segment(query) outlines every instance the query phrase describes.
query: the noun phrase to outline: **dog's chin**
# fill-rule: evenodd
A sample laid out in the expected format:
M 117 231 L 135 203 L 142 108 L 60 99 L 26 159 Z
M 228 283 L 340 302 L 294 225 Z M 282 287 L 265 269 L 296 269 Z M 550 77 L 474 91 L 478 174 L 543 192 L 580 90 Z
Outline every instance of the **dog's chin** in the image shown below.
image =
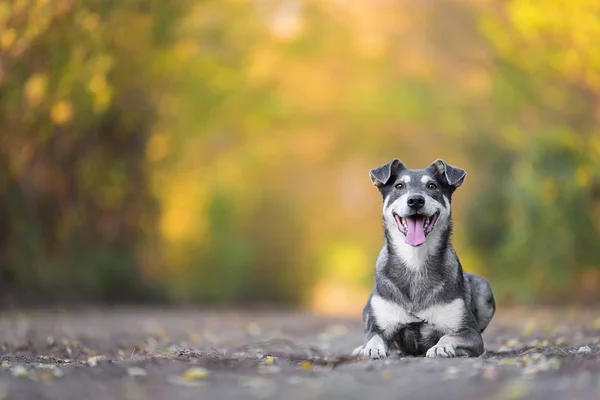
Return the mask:
M 420 246 L 425 243 L 427 237 L 434 229 L 439 217 L 439 211 L 429 216 L 415 214 L 403 217 L 395 213 L 393 214 L 399 231 L 404 235 L 405 243 L 411 246 L 416 247 Z

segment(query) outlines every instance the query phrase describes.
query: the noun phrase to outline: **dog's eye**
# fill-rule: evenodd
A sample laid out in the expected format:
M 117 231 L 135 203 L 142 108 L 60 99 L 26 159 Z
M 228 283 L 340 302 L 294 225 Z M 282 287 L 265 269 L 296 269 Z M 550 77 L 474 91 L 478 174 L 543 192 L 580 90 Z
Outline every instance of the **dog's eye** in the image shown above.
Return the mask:
M 404 183 L 399 183 L 395 185 L 395 188 L 398 189 L 403 189 L 404 187 Z
M 427 184 L 427 188 L 430 189 L 437 189 L 437 185 L 433 183 L 432 184 L 431 182 Z

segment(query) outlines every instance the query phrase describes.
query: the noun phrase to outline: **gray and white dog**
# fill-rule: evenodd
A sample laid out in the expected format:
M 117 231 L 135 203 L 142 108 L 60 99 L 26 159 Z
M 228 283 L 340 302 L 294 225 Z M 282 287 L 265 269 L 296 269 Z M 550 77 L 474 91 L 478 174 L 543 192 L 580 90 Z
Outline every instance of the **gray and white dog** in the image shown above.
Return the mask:
M 375 287 L 363 310 L 364 344 L 355 349 L 353 354 L 366 356 L 375 359 L 383 358 L 392 352 L 398 352 L 403 355 L 434 357 L 479 356 L 485 351 L 481 334 L 488 325 L 495 312 L 495 301 L 488 281 L 479 276 L 464 272 L 450 240 L 452 228 L 451 209 L 452 194 L 464 181 L 466 172 L 439 159 L 423 170 L 413 170 L 406 168 L 400 160 L 395 159 L 370 171 L 370 178 L 383 197 L 383 220 L 385 235 L 385 243 L 376 262 Z

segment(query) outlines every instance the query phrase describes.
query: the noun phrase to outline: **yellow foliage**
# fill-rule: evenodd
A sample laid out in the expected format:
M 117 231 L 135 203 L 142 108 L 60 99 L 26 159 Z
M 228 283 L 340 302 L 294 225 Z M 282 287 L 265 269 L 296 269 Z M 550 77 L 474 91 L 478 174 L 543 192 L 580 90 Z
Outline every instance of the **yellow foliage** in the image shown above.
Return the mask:
M 26 83 L 24 90 L 26 99 L 30 106 L 35 106 L 40 104 L 43 99 L 46 92 L 47 87 L 48 83 L 48 77 L 44 74 L 39 73 L 32 75 Z
M 93 107 L 95 112 L 101 112 L 105 110 L 109 103 L 112 95 L 111 89 L 107 82 L 104 74 L 98 73 L 93 76 L 90 81 L 88 87 L 94 98 L 94 103 Z
M 208 229 L 208 220 L 206 214 L 206 210 L 210 201 L 210 197 L 209 188 L 207 184 L 196 176 L 186 171 L 182 173 L 172 173 L 163 193 L 166 194 L 163 198 L 163 210 L 161 218 L 161 231 L 165 238 L 170 242 L 175 242 L 185 240 L 195 240 L 198 244 L 207 239 Z
M 170 140 L 170 136 L 164 133 L 154 133 L 151 137 L 147 145 L 146 152 L 147 159 L 152 162 L 157 162 L 162 160 L 168 155 L 169 151 Z
M 6 49 L 12 45 L 15 42 L 16 38 L 16 31 L 13 29 L 6 29 L 5 31 L 0 34 L 0 49 Z
M 348 242 L 341 242 L 330 245 L 326 250 L 323 265 L 323 269 L 330 277 L 342 282 L 359 283 L 365 277 L 366 273 L 372 269 L 369 262 L 373 257 L 368 257 L 363 248 L 357 244 Z
M 51 109 L 50 116 L 53 122 L 58 125 L 62 125 L 70 122 L 73 117 L 73 110 L 72 105 L 68 100 L 63 100 L 56 103 Z

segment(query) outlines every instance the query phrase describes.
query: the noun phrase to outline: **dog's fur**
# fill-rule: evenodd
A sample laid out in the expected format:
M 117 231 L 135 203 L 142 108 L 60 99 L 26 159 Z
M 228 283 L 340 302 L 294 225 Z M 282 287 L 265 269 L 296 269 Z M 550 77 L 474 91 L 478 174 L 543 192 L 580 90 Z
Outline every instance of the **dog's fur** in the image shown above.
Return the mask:
M 383 198 L 383 220 L 385 235 L 385 243 L 377 259 L 375 277 L 375 287 L 363 310 L 364 344 L 354 351 L 355 355 L 361 354 L 373 359 L 384 358 L 394 350 L 402 355 L 424 355 L 432 357 L 479 356 L 485 351 L 481 334 L 488 325 L 495 312 L 495 301 L 488 282 L 482 277 L 464 272 L 450 240 L 452 228 L 451 209 L 451 196 L 464 181 L 466 172 L 439 159 L 423 170 L 408 170 L 401 161 L 395 159 L 370 171 L 371 181 L 379 190 Z

